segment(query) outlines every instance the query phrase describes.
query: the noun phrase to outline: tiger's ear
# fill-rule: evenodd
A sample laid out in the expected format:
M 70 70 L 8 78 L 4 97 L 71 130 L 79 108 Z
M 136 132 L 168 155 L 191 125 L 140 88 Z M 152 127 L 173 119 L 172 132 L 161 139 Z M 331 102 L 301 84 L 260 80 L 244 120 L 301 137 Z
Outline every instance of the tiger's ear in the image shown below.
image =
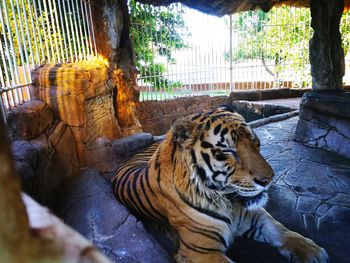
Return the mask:
M 234 113 L 236 112 L 232 106 L 233 105 L 227 104 L 223 104 L 221 105 L 220 105 L 218 109 L 221 110 L 229 111 L 230 112 Z
M 182 118 L 177 120 L 176 120 L 171 127 L 171 131 L 173 132 L 174 136 L 174 137 L 178 143 L 182 144 L 191 137 L 192 132 L 195 126 L 195 123 L 189 119 L 187 118 Z

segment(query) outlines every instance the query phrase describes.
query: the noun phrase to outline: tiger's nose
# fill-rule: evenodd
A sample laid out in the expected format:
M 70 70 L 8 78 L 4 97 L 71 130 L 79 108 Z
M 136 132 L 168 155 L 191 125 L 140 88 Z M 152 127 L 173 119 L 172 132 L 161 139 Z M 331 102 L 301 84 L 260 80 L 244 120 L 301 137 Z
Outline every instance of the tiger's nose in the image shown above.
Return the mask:
M 254 183 L 255 183 L 260 186 L 264 187 L 268 185 L 272 180 L 272 177 L 274 176 L 269 176 L 271 177 L 258 178 L 260 179 L 255 178 L 253 179 Z

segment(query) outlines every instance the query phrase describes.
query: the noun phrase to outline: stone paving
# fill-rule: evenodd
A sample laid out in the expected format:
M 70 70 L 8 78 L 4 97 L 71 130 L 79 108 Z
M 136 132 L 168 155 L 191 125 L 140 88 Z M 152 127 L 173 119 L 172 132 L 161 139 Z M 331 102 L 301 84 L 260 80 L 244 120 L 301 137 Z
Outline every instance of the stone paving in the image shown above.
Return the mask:
M 350 238 L 350 160 L 337 156 L 332 153 L 304 146 L 294 141 L 296 125 L 299 117 L 294 117 L 287 120 L 262 126 L 255 130 L 261 140 L 261 151 L 275 171 L 274 183 L 270 190 L 270 199 L 266 209 L 278 220 L 290 229 L 298 232 L 312 239 L 327 250 L 330 256 L 330 261 L 340 263 L 350 262 L 350 252 L 349 248 Z M 256 243 L 239 240 L 234 247 L 233 257 L 239 262 L 287 262 L 282 258 L 276 252 Z M 250 253 L 253 247 L 257 252 Z
M 282 121 L 268 124 L 254 129 L 261 140 L 261 152 L 271 165 L 275 171 L 274 183 L 270 189 L 270 199 L 266 208 L 273 216 L 291 230 L 296 231 L 312 239 L 327 250 L 330 256 L 330 262 L 339 263 L 350 262 L 350 160 L 339 157 L 332 153 L 317 149 L 304 146 L 294 141 L 294 134 L 297 123 L 298 116 Z M 113 262 L 130 262 L 155 263 L 172 262 L 165 251 L 144 228 L 143 224 L 132 215 L 122 206 L 115 201 L 109 183 L 100 177 L 98 172 L 86 170 L 84 175 L 78 178 L 68 191 L 66 201 L 62 209 L 62 216 L 68 224 L 72 226 L 94 243 L 101 251 L 111 258 Z M 276 250 L 266 245 L 243 239 L 238 239 L 230 250 L 229 254 L 236 262 L 245 263 L 253 263 L 260 262 L 272 263 L 287 262 Z

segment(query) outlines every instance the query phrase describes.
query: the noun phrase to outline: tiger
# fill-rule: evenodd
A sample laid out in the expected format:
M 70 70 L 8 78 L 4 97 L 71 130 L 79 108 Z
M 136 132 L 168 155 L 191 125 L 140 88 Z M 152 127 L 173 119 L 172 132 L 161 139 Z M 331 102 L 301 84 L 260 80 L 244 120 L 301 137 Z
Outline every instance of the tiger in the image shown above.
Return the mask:
M 118 169 L 112 178 L 112 182 L 116 199 L 136 213 L 151 219 L 157 224 L 167 227 L 172 231 L 176 244 L 176 250 L 173 260 L 179 263 L 233 262 L 226 254 L 236 237 L 241 236 L 267 243 L 276 248 L 284 256 L 295 262 L 328 262 L 327 252 L 310 239 L 288 229 L 272 217 L 263 207 L 267 200 L 267 192 L 272 182 L 274 171 L 260 153 L 260 140 L 240 114 L 234 111 L 230 105 L 224 105 L 213 111 L 189 115 L 174 122 L 163 141 L 136 155 Z

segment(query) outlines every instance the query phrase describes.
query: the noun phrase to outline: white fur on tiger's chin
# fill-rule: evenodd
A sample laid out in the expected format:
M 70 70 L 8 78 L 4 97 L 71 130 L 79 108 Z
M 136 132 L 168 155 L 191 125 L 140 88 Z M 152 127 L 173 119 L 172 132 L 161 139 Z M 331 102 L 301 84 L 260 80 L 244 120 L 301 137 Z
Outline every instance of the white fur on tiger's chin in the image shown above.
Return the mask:
M 266 205 L 268 199 L 268 195 L 266 191 L 262 191 L 257 195 L 253 197 L 243 197 L 243 195 L 239 201 L 245 209 L 249 210 L 250 211 L 263 207 Z
M 257 201 L 252 204 L 251 204 L 246 207 L 245 208 L 250 211 L 252 211 L 260 208 L 265 206 L 267 204 L 268 198 L 267 193 L 264 197 Z

